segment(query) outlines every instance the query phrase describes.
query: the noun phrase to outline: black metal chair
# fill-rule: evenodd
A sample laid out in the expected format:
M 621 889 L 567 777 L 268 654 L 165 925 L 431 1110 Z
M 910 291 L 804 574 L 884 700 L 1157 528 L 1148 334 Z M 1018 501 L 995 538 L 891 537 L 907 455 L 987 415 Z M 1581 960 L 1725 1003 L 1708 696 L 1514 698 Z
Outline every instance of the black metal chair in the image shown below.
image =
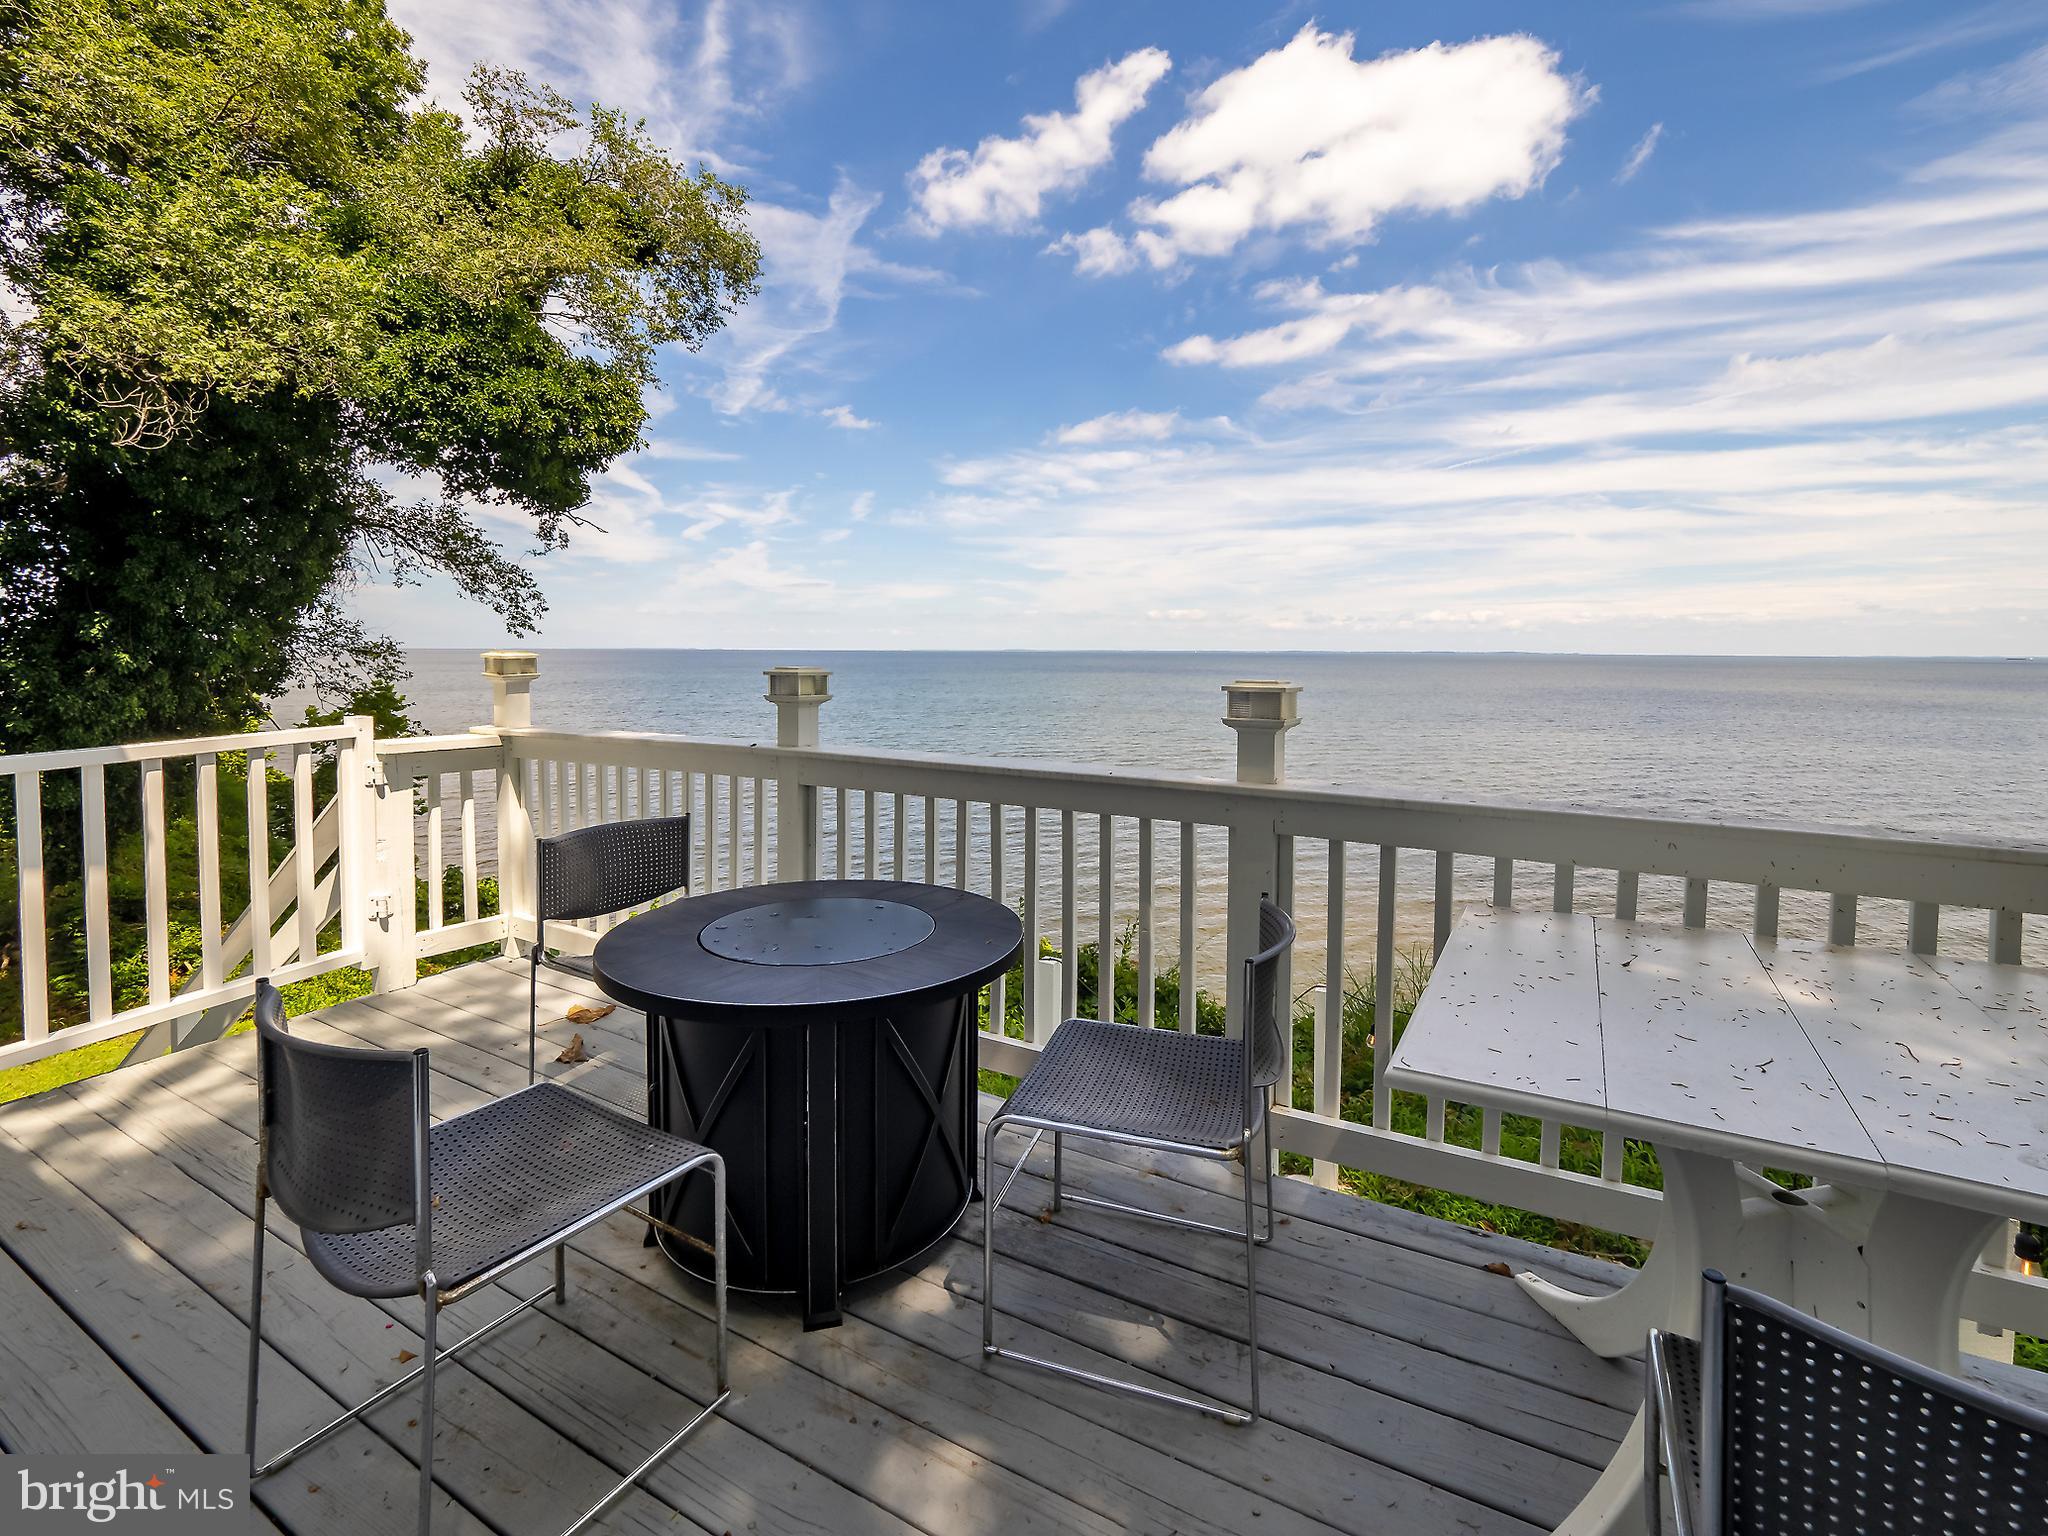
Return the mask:
M 688 887 L 690 862 L 690 816 L 682 815 L 600 824 L 536 841 L 535 937 L 530 956 L 529 1082 L 537 1081 L 538 979 L 542 965 L 587 977 L 591 975 L 589 956 L 549 956 L 544 932 L 547 923 L 583 920 L 639 906 Z
M 698 1169 L 709 1169 L 714 1182 L 713 1243 L 716 1307 L 715 1396 L 564 1532 L 578 1532 L 707 1421 L 728 1397 L 724 1166 L 718 1154 L 637 1121 L 551 1082 L 536 1084 L 434 1125 L 430 1123 L 428 1052 L 343 1047 L 298 1038 L 289 1033 L 279 992 L 259 979 L 255 1010 L 259 1044 L 259 1134 L 246 1422 L 252 1481 L 271 1475 L 416 1380 L 421 1380 L 419 1531 L 430 1531 L 436 1367 L 479 1343 L 543 1299 L 566 1300 L 565 1240 L 616 1211 L 656 1219 L 631 1203 Z M 305 1253 L 323 1279 L 345 1293 L 370 1299 L 419 1295 L 425 1308 L 421 1365 L 266 1462 L 258 1463 L 256 1449 L 265 1219 L 270 1199 L 298 1225 Z M 436 1342 L 440 1310 L 552 1248 L 554 1282 L 444 1350 Z
M 1703 1281 L 1701 1342 L 1658 1330 L 1649 1334 L 1644 1473 L 1647 1524 L 1654 1534 L 1663 1529 L 1667 1473 L 1675 1528 L 1681 1536 L 2035 1536 L 2048 1524 L 2048 1415 L 1868 1343 L 1708 1270 Z
M 984 1214 L 984 1354 L 1157 1401 L 1173 1402 L 1242 1426 L 1258 1420 L 1259 1396 L 1255 1254 L 1272 1236 L 1270 1094 L 1291 1063 L 1291 1022 L 1277 988 L 1281 959 L 1295 941 L 1295 926 L 1286 912 L 1262 896 L 1260 907 L 1260 950 L 1244 962 L 1245 1039 L 1219 1038 L 1082 1019 L 1063 1021 L 1026 1077 L 987 1124 L 984 1189 L 996 1187 L 994 1144 L 997 1131 L 1011 1125 L 1034 1132 Z M 1003 1348 L 994 1343 L 994 1218 L 1025 1160 L 1047 1132 L 1053 1135 L 1052 1211 L 1071 1201 L 1243 1240 L 1245 1251 L 1250 1411 L 1162 1391 Z M 1241 1230 L 1063 1190 L 1062 1137 L 1069 1135 L 1238 1163 L 1244 1175 L 1244 1224 Z M 1254 1226 L 1252 1146 L 1262 1132 L 1266 1220 L 1263 1234 Z

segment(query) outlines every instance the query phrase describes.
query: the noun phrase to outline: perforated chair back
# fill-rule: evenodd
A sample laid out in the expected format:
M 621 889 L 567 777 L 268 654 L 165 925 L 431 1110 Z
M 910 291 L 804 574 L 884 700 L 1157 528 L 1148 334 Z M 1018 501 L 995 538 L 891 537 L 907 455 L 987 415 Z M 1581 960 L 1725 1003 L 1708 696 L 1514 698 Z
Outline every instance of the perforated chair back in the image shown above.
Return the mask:
M 536 914 L 538 922 L 581 920 L 639 906 L 688 886 L 690 856 L 690 816 L 684 815 L 607 823 L 537 840 Z
M 2036 1536 L 2043 1528 L 2043 1491 L 2048 1488 L 2048 1415 L 1880 1348 L 1708 1271 L 1702 1298 L 1701 1536 L 1760 1536 L 1791 1531 L 1813 1536 Z
M 258 980 L 255 1013 L 259 1045 L 259 1104 L 261 1154 L 267 1191 L 291 1219 L 309 1231 L 336 1234 L 364 1233 L 416 1221 L 416 1086 L 425 1053 L 344 1047 L 297 1038 L 287 1030 L 281 996 L 267 980 Z
M 1295 941 L 1296 931 L 1291 917 L 1270 899 L 1262 897 L 1260 907 L 1259 951 L 1247 960 L 1246 975 L 1248 1020 L 1247 1037 L 1251 1044 L 1251 1086 L 1262 1089 L 1285 1077 L 1291 1065 L 1291 1022 L 1285 1000 L 1279 996 L 1279 981 L 1282 959 Z

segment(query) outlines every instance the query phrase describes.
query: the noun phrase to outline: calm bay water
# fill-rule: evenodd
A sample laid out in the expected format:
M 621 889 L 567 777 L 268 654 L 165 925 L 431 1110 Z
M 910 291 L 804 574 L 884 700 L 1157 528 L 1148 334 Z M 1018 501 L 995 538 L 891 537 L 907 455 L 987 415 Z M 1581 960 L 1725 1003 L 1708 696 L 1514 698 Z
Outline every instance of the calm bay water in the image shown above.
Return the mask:
M 831 668 L 833 700 L 823 708 L 824 744 L 1164 769 L 1227 777 L 1235 770 L 1233 734 L 1220 723 L 1223 682 L 1239 676 L 1282 677 L 1302 685 L 1302 725 L 1288 738 L 1289 780 L 1490 799 L 1509 798 L 1703 818 L 1794 820 L 1963 838 L 2048 843 L 2048 662 L 1393 654 L 784 652 L 543 650 L 533 698 L 536 722 L 564 728 L 641 730 L 744 740 L 772 740 L 773 709 L 762 700 L 764 667 L 797 661 Z M 488 692 L 474 651 L 419 650 L 411 654 L 413 712 L 432 731 L 456 730 L 488 718 Z M 1371 855 L 1359 849 L 1349 873 L 1348 953 L 1369 954 Z M 1403 940 L 1426 933 L 1429 880 L 1425 859 L 1402 865 Z M 1307 938 L 1319 939 L 1324 854 L 1304 856 L 1296 898 Z M 1209 970 L 1218 869 L 1204 849 L 1202 970 Z M 1482 860 L 1459 861 L 1458 900 L 1485 901 L 1491 877 Z M 1643 915 L 1676 913 L 1677 882 L 1644 880 Z M 1787 895 L 1786 930 L 1818 932 L 1819 906 Z M 1866 902 L 1865 931 L 1882 943 L 1905 914 Z M 1174 848 L 1161 845 L 1161 924 L 1172 927 Z M 1548 873 L 1529 871 L 1526 901 L 1548 903 Z M 1944 928 L 1960 947 L 1973 937 L 1967 914 Z M 1581 887 L 1592 910 L 1604 899 L 1598 875 Z M 1082 835 L 1085 883 L 1095 839 Z M 1174 955 L 1172 934 L 1161 933 L 1163 964 Z M 985 866 L 985 826 L 971 840 Z M 1081 915 L 1083 938 L 1092 935 L 1093 909 Z M 1119 920 L 1135 898 L 1119 896 Z

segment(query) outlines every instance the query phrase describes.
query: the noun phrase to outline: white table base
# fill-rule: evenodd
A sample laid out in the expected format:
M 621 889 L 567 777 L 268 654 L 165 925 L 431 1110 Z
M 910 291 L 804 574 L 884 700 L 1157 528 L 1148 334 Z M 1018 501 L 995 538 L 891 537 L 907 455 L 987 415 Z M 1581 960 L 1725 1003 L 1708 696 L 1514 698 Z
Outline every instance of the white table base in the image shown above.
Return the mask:
M 1526 1272 L 1516 1277 L 1523 1290 L 1594 1352 L 1608 1359 L 1639 1354 L 1652 1327 L 1698 1337 L 1701 1271 L 1714 1267 L 1732 1281 L 1781 1297 L 1826 1322 L 1948 1373 L 1958 1371 L 1960 1302 L 1975 1260 L 2002 1219 L 1896 1193 L 1821 1185 L 1789 1197 L 1758 1175 L 1723 1158 L 1659 1145 L 1665 1195 L 1650 1258 L 1627 1284 L 1614 1293 L 1587 1297 Z M 1583 1500 L 1557 1529 L 1557 1536 L 1637 1536 L 1648 1529 L 1643 1497 L 1645 1415 L 1639 1410 L 1615 1456 Z

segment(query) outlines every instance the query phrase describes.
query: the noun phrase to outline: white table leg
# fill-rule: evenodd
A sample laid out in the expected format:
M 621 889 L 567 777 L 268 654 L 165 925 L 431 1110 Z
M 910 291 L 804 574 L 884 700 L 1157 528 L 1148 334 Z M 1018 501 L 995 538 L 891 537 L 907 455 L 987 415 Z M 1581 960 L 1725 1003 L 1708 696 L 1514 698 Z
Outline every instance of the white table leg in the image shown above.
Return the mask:
M 1617 1452 L 1585 1497 L 1555 1530 L 1555 1536 L 1646 1536 L 1649 1527 L 1644 1503 L 1644 1439 L 1647 1431 L 1644 1411 L 1639 1409 Z
M 1600 1357 L 1615 1358 L 1641 1353 L 1651 1327 L 1696 1334 L 1701 1271 L 1713 1265 L 1737 1274 L 1737 1247 L 1743 1222 L 1742 1187 L 1734 1165 L 1720 1158 L 1659 1145 L 1658 1154 L 1664 1178 L 1664 1196 L 1658 1231 L 1648 1261 L 1620 1291 L 1594 1297 L 1569 1291 L 1526 1271 L 1516 1281 L 1543 1308 Z
M 2004 1219 L 1891 1191 L 1876 1205 L 1863 1249 L 1869 1272 L 1869 1339 L 1879 1345 L 1952 1375 L 1960 1369 L 1958 1331 L 1964 1289 L 1976 1260 Z

